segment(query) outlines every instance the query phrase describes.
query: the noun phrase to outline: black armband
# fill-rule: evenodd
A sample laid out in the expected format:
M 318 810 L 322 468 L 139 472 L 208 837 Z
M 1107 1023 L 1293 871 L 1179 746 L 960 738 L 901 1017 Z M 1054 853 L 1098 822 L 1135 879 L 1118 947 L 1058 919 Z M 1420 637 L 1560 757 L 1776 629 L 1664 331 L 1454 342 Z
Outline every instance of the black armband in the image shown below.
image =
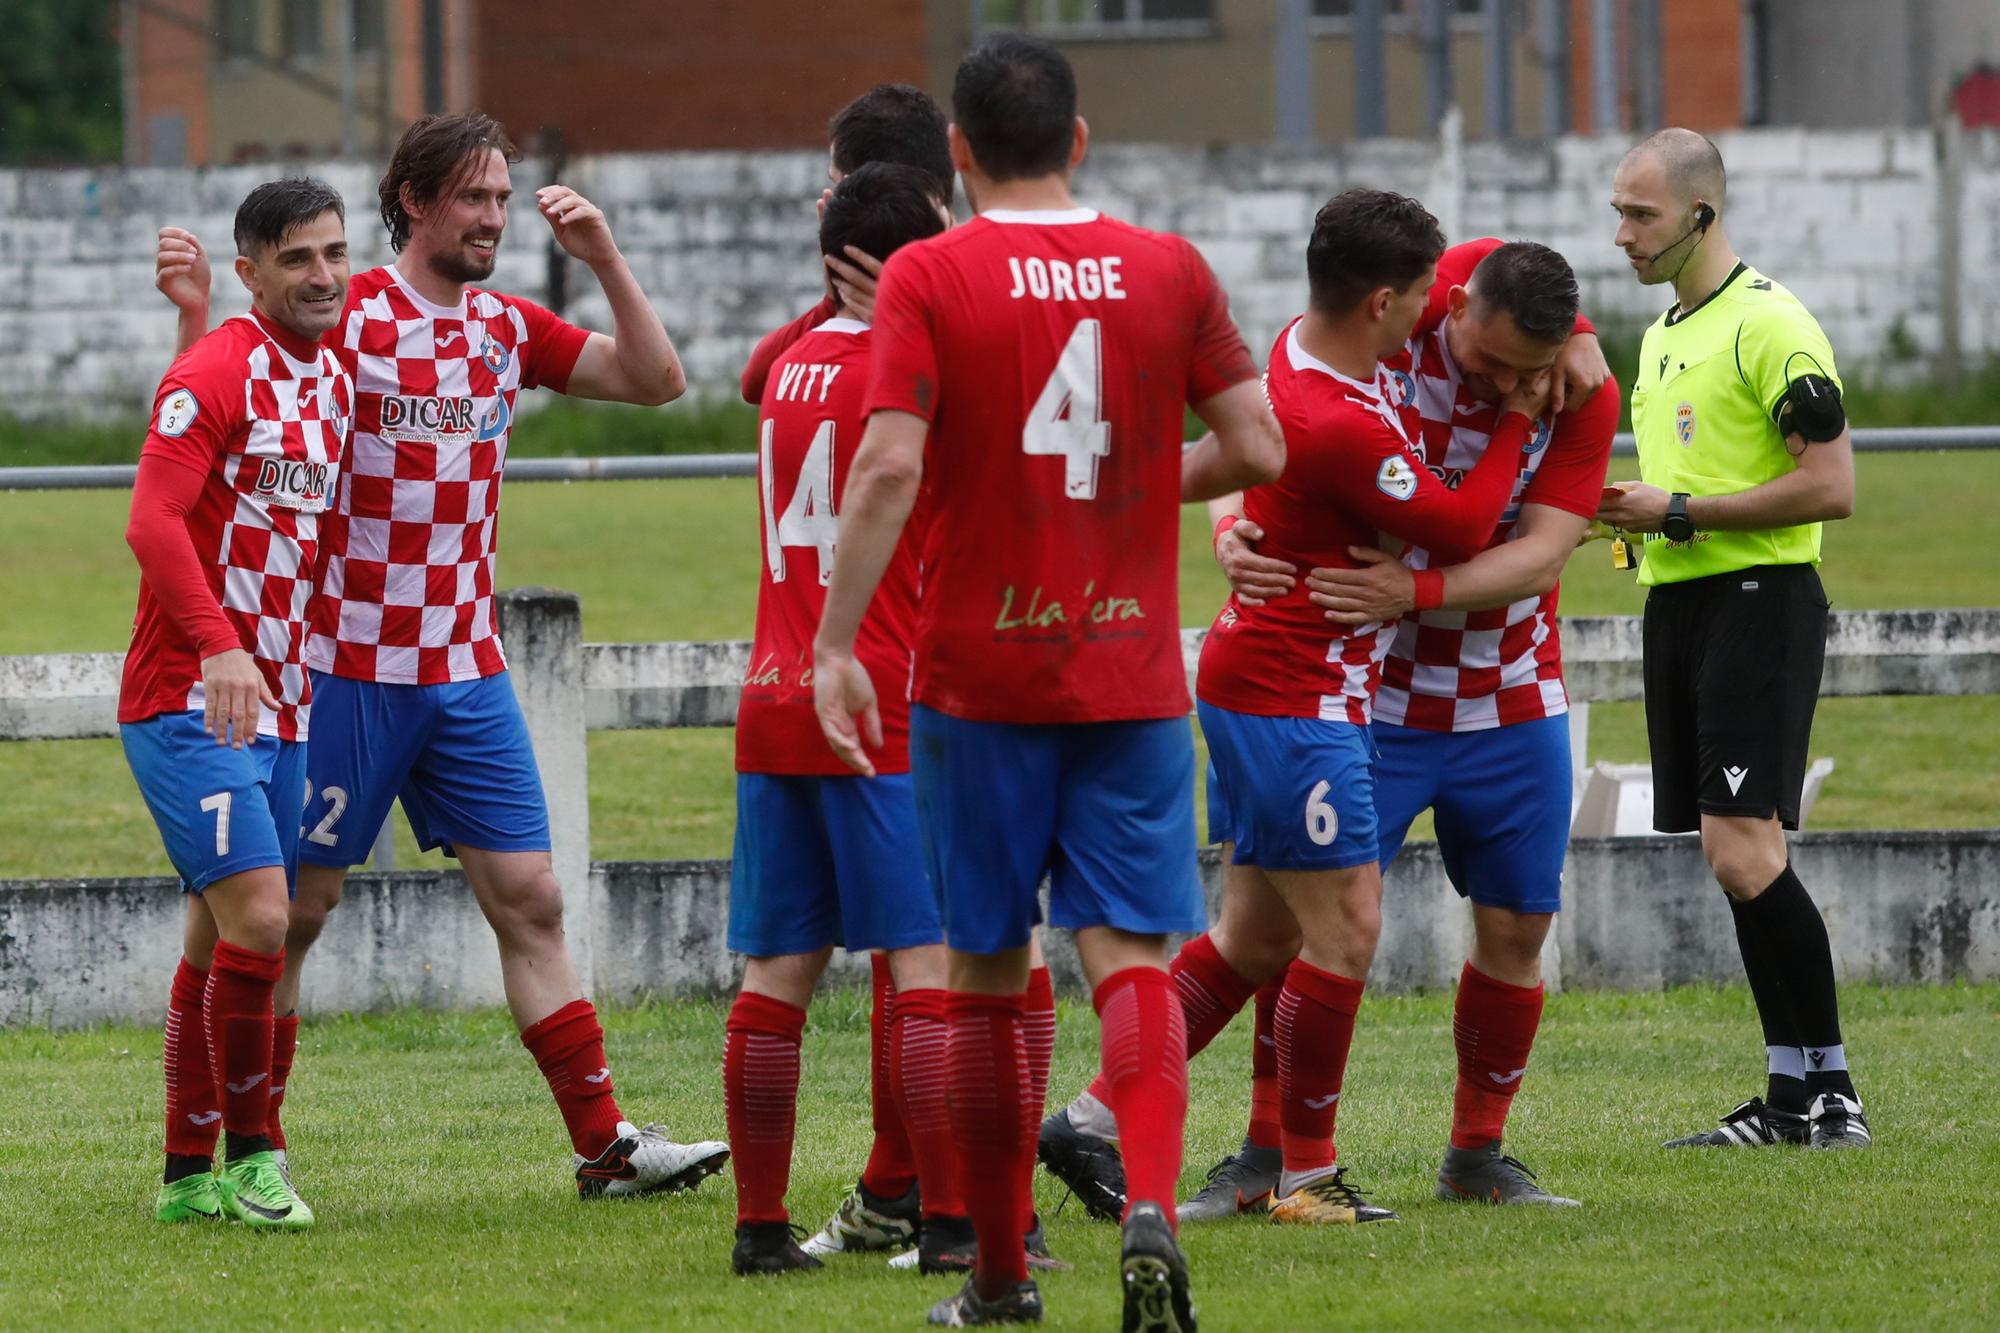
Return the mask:
M 1806 374 L 1792 380 L 1785 395 L 1780 399 L 1773 415 L 1782 436 L 1798 435 L 1808 443 L 1826 442 L 1837 438 L 1847 425 L 1839 387 L 1821 374 Z

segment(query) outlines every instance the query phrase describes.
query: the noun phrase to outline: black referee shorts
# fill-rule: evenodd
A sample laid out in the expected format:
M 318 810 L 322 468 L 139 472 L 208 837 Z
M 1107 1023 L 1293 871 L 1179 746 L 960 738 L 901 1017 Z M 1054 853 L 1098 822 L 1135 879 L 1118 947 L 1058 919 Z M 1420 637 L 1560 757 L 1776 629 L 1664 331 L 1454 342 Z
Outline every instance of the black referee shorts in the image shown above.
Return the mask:
M 1701 813 L 1767 818 L 1775 814 L 1787 829 L 1797 828 L 1812 720 L 1822 678 L 1829 607 L 1815 566 L 1797 564 L 1756 567 L 1650 589 L 1643 624 L 1645 702 L 1654 782 L 1655 828 L 1668 833 L 1696 831 Z

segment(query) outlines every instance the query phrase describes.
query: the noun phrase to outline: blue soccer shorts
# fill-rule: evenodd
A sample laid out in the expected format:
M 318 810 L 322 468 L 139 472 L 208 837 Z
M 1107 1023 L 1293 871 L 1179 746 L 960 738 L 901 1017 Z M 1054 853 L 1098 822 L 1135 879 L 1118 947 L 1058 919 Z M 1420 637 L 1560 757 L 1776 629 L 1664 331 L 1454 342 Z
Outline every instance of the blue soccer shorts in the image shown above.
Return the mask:
M 306 744 L 262 736 L 240 750 L 218 744 L 204 727 L 202 711 L 162 714 L 142 722 L 120 724 L 120 736 L 130 769 L 159 830 L 184 891 L 199 894 L 217 880 L 246 871 L 275 866 L 286 870 L 288 887 L 294 886 L 306 773 Z
M 1050 924 L 1070 929 L 1105 925 L 1138 934 L 1193 933 L 1208 927 L 1195 859 L 1192 736 L 1185 718 L 1077 724 L 1011 724 L 962 720 L 919 705 L 912 708 L 912 773 L 925 850 L 951 948 L 986 955 L 1026 945 L 1041 916 L 1037 892 L 1045 875 L 1050 882 Z
M 861 777 L 739 773 L 727 945 L 732 951 L 758 957 L 810 953 L 835 944 L 854 952 L 941 944 L 944 936 L 938 904 L 925 867 L 912 781 L 908 773 Z
M 1367 728 L 1346 721 L 1251 715 L 1200 702 L 1198 712 L 1213 762 L 1210 795 L 1211 840 L 1234 843 L 1233 862 L 1267 869 L 1305 871 L 1342 869 L 1377 861 L 1380 849 L 1375 800 L 1375 751 Z
M 495 851 L 548 851 L 551 845 L 545 796 L 524 719 L 506 672 L 474 680 L 434 685 L 384 684 L 313 672 L 305 830 L 299 854 L 306 863 L 344 868 L 366 861 L 392 802 L 400 798 L 420 849 L 466 847 Z
M 1428 806 L 1434 813 L 1435 833 L 1447 874 L 1458 893 L 1476 903 L 1523 913 L 1552 913 L 1560 910 L 1562 877 L 1571 816 L 1571 757 L 1566 714 L 1469 732 L 1436 732 L 1379 722 L 1372 727 L 1378 751 L 1376 801 L 1382 824 L 1382 859 L 1385 866 L 1398 854 L 1413 819 Z

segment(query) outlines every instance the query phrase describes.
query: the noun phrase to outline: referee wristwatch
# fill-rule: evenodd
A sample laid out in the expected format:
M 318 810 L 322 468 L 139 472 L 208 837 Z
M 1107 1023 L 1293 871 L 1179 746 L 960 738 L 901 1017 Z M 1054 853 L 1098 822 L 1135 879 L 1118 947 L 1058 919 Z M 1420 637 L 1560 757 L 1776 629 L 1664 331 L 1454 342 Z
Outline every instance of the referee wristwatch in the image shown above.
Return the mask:
M 1662 525 L 1662 531 L 1668 540 L 1675 542 L 1690 542 L 1695 534 L 1696 528 L 1688 514 L 1689 493 L 1672 493 Z

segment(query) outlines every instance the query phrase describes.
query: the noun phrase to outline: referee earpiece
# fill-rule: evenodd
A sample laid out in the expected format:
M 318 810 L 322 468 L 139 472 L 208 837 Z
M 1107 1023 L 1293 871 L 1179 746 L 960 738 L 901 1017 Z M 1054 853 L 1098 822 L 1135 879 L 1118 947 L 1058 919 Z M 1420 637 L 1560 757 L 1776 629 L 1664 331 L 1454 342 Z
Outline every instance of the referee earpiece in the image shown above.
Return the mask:
M 1705 202 L 1698 202 L 1695 209 L 1693 225 L 1667 246 L 1649 256 L 1646 262 L 1655 263 L 1681 245 L 1698 232 L 1703 233 L 1715 222 L 1716 215 L 1711 206 Z
M 1711 206 L 1704 201 L 1697 205 L 1695 216 L 1697 226 L 1704 231 L 1715 222 L 1716 216 Z

